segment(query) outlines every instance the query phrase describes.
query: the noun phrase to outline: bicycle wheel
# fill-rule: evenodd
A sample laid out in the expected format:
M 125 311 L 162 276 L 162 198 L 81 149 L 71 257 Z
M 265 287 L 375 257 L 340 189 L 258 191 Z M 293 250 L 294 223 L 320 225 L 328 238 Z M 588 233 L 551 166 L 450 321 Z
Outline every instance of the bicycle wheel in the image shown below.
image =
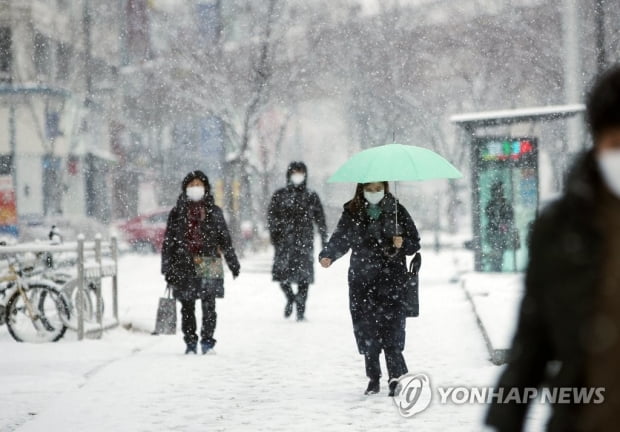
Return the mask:
M 72 312 L 72 320 L 71 325 L 73 328 L 77 328 L 77 305 L 78 300 L 77 280 L 72 278 L 63 285 L 62 290 L 66 297 L 66 298 L 70 299 L 70 304 Z M 82 308 L 84 321 L 89 322 L 94 322 L 96 318 L 94 305 L 97 302 L 93 300 L 92 289 L 89 289 L 84 291 L 82 302 Z
M 6 315 L 7 324 L 10 334 L 16 341 L 36 343 L 58 341 L 65 334 L 70 316 L 68 303 L 64 295 L 54 286 L 38 282 L 23 288 L 23 294 L 17 291 L 12 295 L 7 304 Z

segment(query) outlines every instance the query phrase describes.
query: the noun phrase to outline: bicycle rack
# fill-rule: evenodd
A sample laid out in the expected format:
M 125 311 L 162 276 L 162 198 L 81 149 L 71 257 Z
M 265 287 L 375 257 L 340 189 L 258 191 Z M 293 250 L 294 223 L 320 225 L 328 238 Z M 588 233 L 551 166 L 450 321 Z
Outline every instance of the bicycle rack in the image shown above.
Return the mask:
M 100 338 L 105 330 L 114 328 L 120 325 L 118 310 L 118 246 L 116 237 L 112 237 L 110 241 L 102 241 L 101 236 L 96 234 L 94 241 L 85 241 L 84 235 L 80 234 L 75 242 L 69 242 L 57 245 L 30 243 L 11 246 L 3 246 L 0 253 L 15 254 L 33 252 L 45 252 L 49 253 L 70 252 L 77 253 L 77 259 L 75 263 L 77 270 L 77 300 L 74 306 L 77 313 L 77 334 L 78 340 L 82 340 L 87 335 L 91 337 Z M 85 328 L 83 307 L 87 284 L 95 281 L 96 291 L 96 327 Z M 104 324 L 102 301 L 102 278 L 112 278 L 112 307 L 113 321 Z
M 94 243 L 90 242 L 85 242 L 84 235 L 79 235 L 77 242 L 77 266 L 78 272 L 77 313 L 78 329 L 77 327 L 78 340 L 82 340 L 86 334 L 101 338 L 103 331 L 117 327 L 120 323 L 118 313 L 118 281 L 117 277 L 118 263 L 118 250 L 116 237 L 112 237 L 111 242 L 102 242 L 100 235 L 96 235 Z M 84 323 L 84 316 L 82 308 L 87 282 L 96 281 L 96 321 L 98 325 L 98 329 L 93 329 L 85 332 Z M 101 280 L 105 277 L 112 277 L 113 310 L 114 322 L 104 326 L 103 324 L 102 303 L 102 285 Z M 89 250 L 95 252 L 94 261 L 87 260 L 86 254 Z M 111 256 L 107 261 L 103 259 L 103 251 L 106 247 L 109 251 Z

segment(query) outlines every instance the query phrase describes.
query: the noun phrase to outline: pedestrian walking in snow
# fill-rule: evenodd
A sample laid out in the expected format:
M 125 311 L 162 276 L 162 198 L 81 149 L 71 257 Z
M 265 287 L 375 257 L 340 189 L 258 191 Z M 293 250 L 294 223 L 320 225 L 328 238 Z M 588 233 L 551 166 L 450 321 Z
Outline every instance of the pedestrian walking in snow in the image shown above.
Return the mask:
M 269 205 L 267 218 L 271 241 L 275 249 L 274 261 L 272 270 L 273 280 L 279 282 L 286 297 L 286 303 L 284 313 L 285 317 L 290 317 L 295 303 L 297 310 L 297 321 L 304 320 L 309 285 L 314 282 L 314 225 L 317 226 L 323 245 L 328 237 L 323 207 L 317 194 L 307 188 L 307 168 L 303 162 L 292 162 L 289 166 L 286 173 L 287 186 L 275 192 Z M 297 284 L 298 288 L 297 294 L 293 292 L 292 284 Z
M 569 390 L 568 397 L 562 397 L 553 407 L 547 430 L 551 432 L 581 431 L 617 431 L 620 422 L 620 250 L 620 66 L 601 76 L 589 93 L 587 104 L 587 118 L 595 146 L 578 157 L 567 179 L 563 196 L 543 210 L 534 224 L 530 239 L 530 256 L 525 278 L 525 290 L 508 365 L 499 379 L 498 387 L 506 394 L 544 385 L 552 390 Z M 522 431 L 528 404 L 513 400 L 503 404 L 495 400 L 485 421 L 499 431 Z M 588 402 L 577 400 L 577 393 L 596 395 Z
M 222 211 L 214 202 L 207 177 L 203 172 L 196 170 L 187 174 L 182 183 L 182 191 L 175 206 L 169 214 L 162 251 L 162 271 L 166 280 L 173 288 L 173 296 L 182 303 L 181 312 L 182 329 L 186 346 L 186 354 L 197 353 L 198 340 L 195 312 L 195 302 L 199 299 L 202 305 L 202 324 L 200 341 L 202 353 L 206 353 L 214 347 L 216 341 L 213 337 L 216 325 L 216 297 L 223 297 L 222 254 L 235 279 L 239 275 L 240 267 Z
M 509 201 L 505 198 L 504 186 L 501 181 L 496 181 L 491 187 L 491 196 L 485 208 L 485 215 L 487 220 L 486 227 L 486 241 L 489 248 L 487 255 L 488 262 L 490 266 L 490 270 L 494 272 L 501 272 L 503 268 L 505 250 L 518 249 L 518 235 L 514 225 L 514 212 L 513 207 Z
M 379 393 L 381 376 L 380 355 L 384 351 L 389 377 L 389 395 L 393 396 L 400 377 L 408 372 L 404 356 L 406 316 L 405 303 L 406 256 L 414 254 L 420 249 L 420 241 L 417 229 L 407 210 L 390 194 L 387 182 L 357 184 L 354 198 L 344 205 L 344 210 L 335 231 L 318 258 L 324 269 L 351 250 L 349 273 L 349 301 L 354 333 L 359 353 L 364 355 L 366 374 L 370 381 L 364 394 Z

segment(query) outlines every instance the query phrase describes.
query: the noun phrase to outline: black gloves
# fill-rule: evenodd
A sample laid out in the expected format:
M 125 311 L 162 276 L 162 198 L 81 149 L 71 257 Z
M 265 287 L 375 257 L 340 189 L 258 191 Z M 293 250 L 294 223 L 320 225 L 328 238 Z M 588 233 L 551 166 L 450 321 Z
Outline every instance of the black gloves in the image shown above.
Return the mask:
M 239 276 L 240 272 L 240 266 L 239 266 L 232 268 L 231 271 L 234 279 L 235 279 Z

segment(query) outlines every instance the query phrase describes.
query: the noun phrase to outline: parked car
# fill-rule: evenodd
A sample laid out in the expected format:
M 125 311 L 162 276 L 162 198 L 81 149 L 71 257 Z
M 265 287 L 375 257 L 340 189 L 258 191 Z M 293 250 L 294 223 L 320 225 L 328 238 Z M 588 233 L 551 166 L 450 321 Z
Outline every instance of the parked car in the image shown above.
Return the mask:
M 162 209 L 151 212 L 142 214 L 125 222 L 118 224 L 117 228 L 123 239 L 135 250 L 139 252 L 161 252 L 169 209 Z

